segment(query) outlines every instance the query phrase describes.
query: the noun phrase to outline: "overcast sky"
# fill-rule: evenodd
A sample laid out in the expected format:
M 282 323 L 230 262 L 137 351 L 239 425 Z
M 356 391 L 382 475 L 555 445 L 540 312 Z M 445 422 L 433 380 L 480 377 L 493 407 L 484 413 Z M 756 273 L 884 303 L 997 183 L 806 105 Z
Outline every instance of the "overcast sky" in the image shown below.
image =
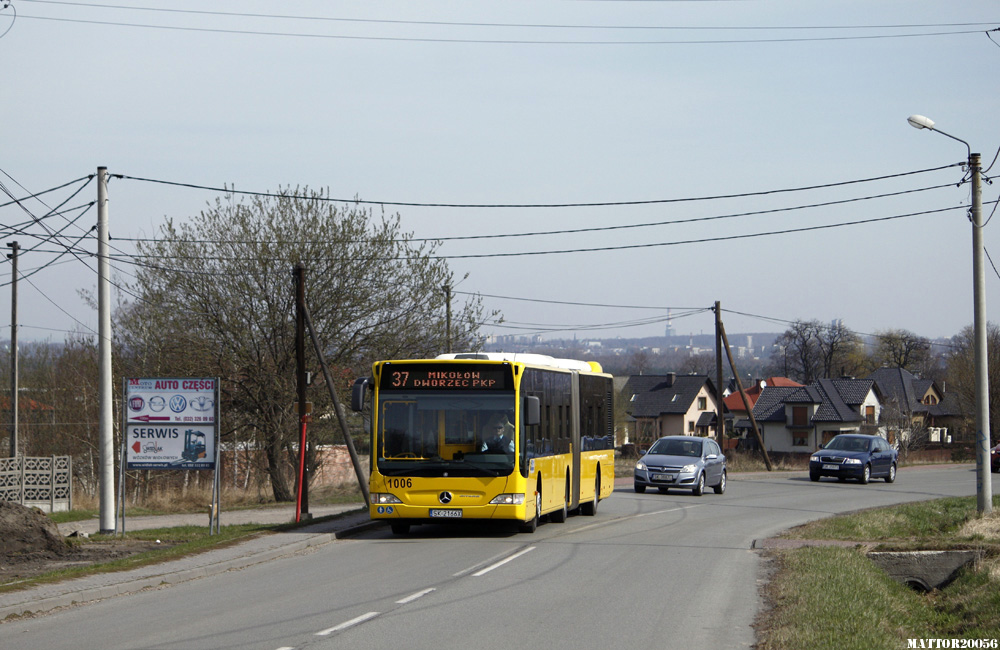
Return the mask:
M 721 300 L 727 332 L 782 332 L 793 319 L 839 320 L 860 334 L 902 328 L 927 337 L 953 336 L 972 322 L 972 230 L 966 214 L 972 197 L 962 166 L 968 151 L 960 142 L 906 125 L 908 115 L 923 114 L 982 154 L 985 169 L 1000 150 L 998 74 L 1000 10 L 995 1 L 595 1 L 395 2 L 117 0 L 101 3 L 14 0 L 0 14 L 2 60 L 0 183 L 17 199 L 108 169 L 113 175 L 262 192 L 289 186 L 328 188 L 331 196 L 381 202 L 547 207 L 388 207 L 417 238 L 450 238 L 439 249 L 457 276 L 456 300 L 478 293 L 507 320 L 487 333 L 587 338 L 662 336 L 669 308 L 677 333 L 713 332 L 712 304 Z M 70 330 L 95 331 L 98 317 L 77 292 L 97 288 L 94 257 L 53 254 L 96 224 L 95 207 L 44 220 L 67 238 L 37 246 L 45 232 L 36 222 L 82 186 L 78 183 L 35 200 L 0 207 L 0 241 L 20 243 L 19 334 L 22 340 L 62 340 Z M 166 218 L 182 221 L 197 215 L 218 192 L 116 178 L 109 187 L 111 233 L 121 251 L 131 252 L 127 239 L 153 236 Z M 0 274 L 0 339 L 10 336 L 11 266 L 5 259 Z M 1000 278 L 988 262 L 987 301 L 991 321 L 1000 322 Z M 1000 219 L 984 229 L 986 250 L 1000 265 Z M 984 214 L 990 218 L 1000 188 L 984 183 Z M 96 200 L 93 181 L 64 210 Z M 130 280 L 130 263 L 116 261 L 118 277 Z M 95 254 L 92 236 L 78 245 Z

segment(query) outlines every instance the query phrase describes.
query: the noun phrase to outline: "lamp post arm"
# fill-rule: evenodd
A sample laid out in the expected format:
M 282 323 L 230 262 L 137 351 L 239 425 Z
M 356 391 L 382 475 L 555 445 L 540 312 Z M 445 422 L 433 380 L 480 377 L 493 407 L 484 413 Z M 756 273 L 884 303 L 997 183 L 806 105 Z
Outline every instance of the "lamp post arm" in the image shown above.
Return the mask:
M 952 139 L 962 143 L 967 147 L 967 155 L 970 160 L 972 155 L 971 148 L 969 143 L 957 137 L 951 135 L 937 128 L 932 126 L 933 127 L 924 127 L 929 129 L 945 136 Z

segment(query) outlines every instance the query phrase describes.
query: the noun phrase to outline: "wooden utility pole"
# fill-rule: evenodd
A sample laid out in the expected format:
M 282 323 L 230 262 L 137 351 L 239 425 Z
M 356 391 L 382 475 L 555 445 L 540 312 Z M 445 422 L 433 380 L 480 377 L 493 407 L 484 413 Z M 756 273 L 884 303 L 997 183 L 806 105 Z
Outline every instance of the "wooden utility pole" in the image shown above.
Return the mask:
M 727 336 L 725 332 L 724 325 L 719 321 L 718 326 L 730 365 L 733 372 L 738 390 L 749 417 L 753 431 L 762 453 L 767 470 L 772 472 L 773 468 L 753 414 L 753 409 L 750 405 L 737 370 L 734 363 Z
M 299 483 L 299 518 L 310 519 L 308 495 L 309 477 L 309 467 L 307 451 L 306 426 L 309 418 L 306 393 L 307 383 L 307 373 L 305 366 L 305 266 L 300 262 L 293 269 L 296 305 L 296 325 L 295 338 L 296 360 L 296 379 L 300 437 L 299 443 L 299 464 L 300 470 L 297 476 Z
M 715 316 L 716 348 L 716 374 L 717 382 L 716 386 L 717 396 L 717 424 L 716 429 L 717 437 L 717 441 L 721 450 L 725 452 L 725 429 L 722 375 L 723 370 L 722 355 L 721 316 L 721 301 L 716 301 L 714 306 Z

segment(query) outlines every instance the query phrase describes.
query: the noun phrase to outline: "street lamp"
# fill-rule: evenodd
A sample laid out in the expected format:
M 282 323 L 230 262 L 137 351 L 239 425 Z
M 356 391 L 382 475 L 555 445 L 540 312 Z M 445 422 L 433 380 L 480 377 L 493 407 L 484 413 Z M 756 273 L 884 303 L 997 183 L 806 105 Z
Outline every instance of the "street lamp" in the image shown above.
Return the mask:
M 907 120 L 910 125 L 919 129 L 928 129 L 965 144 L 967 148 L 969 170 L 972 178 L 972 203 L 971 216 L 973 235 L 974 331 L 976 443 L 977 493 L 977 511 L 983 515 L 992 512 L 992 491 L 990 475 L 990 435 L 988 369 L 986 326 L 987 322 L 985 300 L 985 266 L 982 227 L 981 169 L 980 154 L 971 152 L 971 148 L 967 142 L 938 129 L 933 121 L 923 115 L 912 115 Z

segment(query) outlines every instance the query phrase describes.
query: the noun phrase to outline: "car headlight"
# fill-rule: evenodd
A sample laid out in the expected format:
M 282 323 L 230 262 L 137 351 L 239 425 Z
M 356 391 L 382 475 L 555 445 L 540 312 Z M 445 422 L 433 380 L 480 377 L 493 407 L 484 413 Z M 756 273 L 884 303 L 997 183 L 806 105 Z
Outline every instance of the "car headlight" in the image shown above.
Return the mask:
M 845 459 L 844 464 L 851 465 L 858 465 L 862 464 L 862 460 L 855 458 L 849 458 Z
M 682 473 L 692 473 L 696 471 L 697 467 L 697 465 L 693 464 L 689 464 L 682 467 L 681 470 Z
M 497 505 L 520 505 L 524 503 L 525 499 L 525 493 L 505 493 L 499 495 L 490 501 L 490 504 Z
M 372 504 L 401 504 L 402 502 L 399 498 L 392 494 L 388 493 L 372 493 L 370 496 Z
M 820 454 L 815 454 L 810 457 L 810 461 L 813 462 L 820 462 L 821 458 Z
M 636 464 L 635 469 L 638 470 L 644 471 L 647 469 L 643 461 L 639 460 Z

